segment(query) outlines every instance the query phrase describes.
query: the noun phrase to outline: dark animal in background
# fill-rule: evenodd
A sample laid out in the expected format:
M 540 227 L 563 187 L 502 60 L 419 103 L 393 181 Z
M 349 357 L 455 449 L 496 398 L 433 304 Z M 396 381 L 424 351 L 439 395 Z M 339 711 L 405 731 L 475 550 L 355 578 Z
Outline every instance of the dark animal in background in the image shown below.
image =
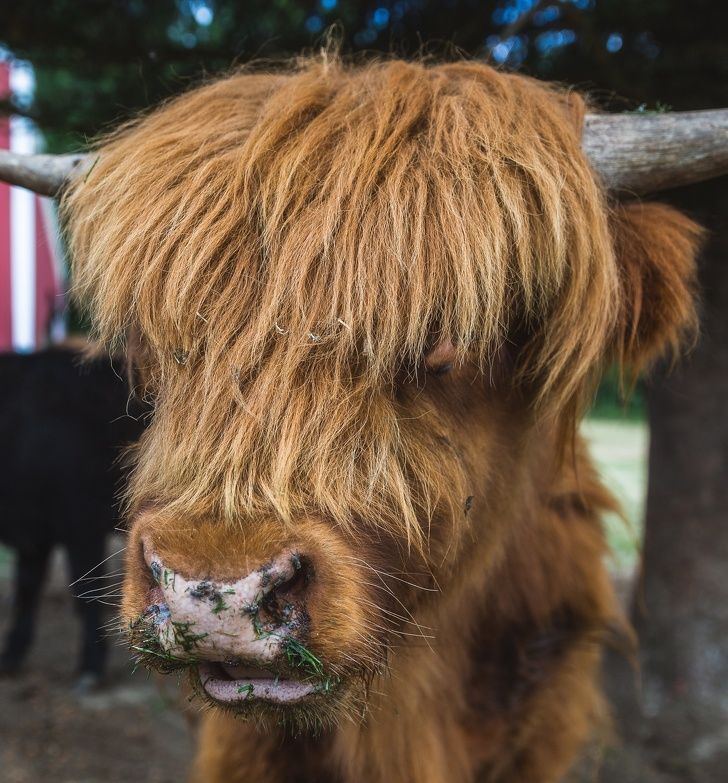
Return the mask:
M 38 605 L 53 546 L 61 545 L 68 553 L 72 595 L 100 593 L 107 580 L 103 580 L 103 567 L 93 570 L 105 557 L 105 541 L 118 523 L 119 510 L 116 495 L 122 471 L 119 459 L 123 449 L 141 434 L 142 422 L 128 409 L 129 391 L 122 366 L 106 357 L 85 361 L 77 347 L 65 346 L 30 354 L 0 354 L 0 522 L 0 541 L 17 552 L 11 625 L 4 641 L 0 670 L 8 674 L 20 669 L 33 639 Z M 95 680 L 103 673 L 107 649 L 100 627 L 103 621 L 100 602 L 81 599 L 75 601 L 82 625 L 82 638 L 78 670 L 86 684 Z M 90 578 L 78 580 L 91 570 Z

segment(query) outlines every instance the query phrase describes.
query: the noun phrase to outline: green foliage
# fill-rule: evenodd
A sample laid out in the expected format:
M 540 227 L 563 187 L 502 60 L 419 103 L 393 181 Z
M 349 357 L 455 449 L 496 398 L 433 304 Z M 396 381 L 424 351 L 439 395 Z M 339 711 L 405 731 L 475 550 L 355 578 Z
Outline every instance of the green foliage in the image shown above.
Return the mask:
M 724 33 L 728 24 L 728 5 L 717 0 L 639 0 L 598 0 L 591 10 L 580 15 L 576 21 L 578 34 L 576 45 L 560 52 L 548 69 L 552 77 L 591 87 L 595 98 L 604 105 L 623 110 L 643 105 L 653 107 L 661 101 L 676 110 L 707 108 L 728 104 L 728 39 Z M 604 45 L 607 37 L 617 31 L 624 42 L 618 52 L 608 53 Z
M 0 6 L 0 41 L 17 57 L 30 59 L 37 72 L 36 100 L 28 110 L 46 134 L 50 150 L 75 148 L 111 125 L 184 90 L 202 78 L 256 58 L 281 58 L 320 45 L 327 29 L 335 23 L 344 53 L 368 50 L 414 55 L 423 50 L 440 54 L 461 52 L 482 57 L 504 31 L 513 33 L 509 40 L 519 57 L 508 56 L 505 62 L 537 75 L 560 79 L 591 89 L 596 101 L 618 108 L 655 107 L 660 100 L 681 109 L 715 105 L 717 93 L 728 102 L 728 5 L 711 0 L 642 0 L 560 0 L 538 4 L 542 14 L 528 15 L 514 32 L 511 18 L 536 0 L 430 0 L 247 0 L 244 4 L 234 0 L 88 0 L 48 0 L 42 3 L 5 3 Z M 605 45 L 610 36 L 618 36 L 619 48 L 610 52 Z M 557 38 L 565 30 L 570 38 Z
M 38 90 L 30 112 L 47 136 L 49 149 L 59 151 L 77 147 L 109 126 L 189 87 L 200 79 L 253 59 L 289 57 L 320 44 L 326 29 L 337 23 L 344 51 L 367 50 L 417 52 L 422 41 L 442 39 L 470 51 L 482 50 L 486 33 L 493 32 L 488 15 L 475 0 L 453 0 L 447 3 L 413 0 L 391 4 L 341 0 L 316 3 L 291 0 L 207 0 L 104 1 L 49 0 L 40 6 L 36 3 L 4 3 L 0 8 L 0 41 L 17 57 L 31 60 L 36 70 Z M 377 7 L 386 8 L 388 24 L 382 25 L 375 14 Z M 209 9 L 201 17 L 200 8 Z
M 593 417 L 604 419 L 631 420 L 643 420 L 646 415 L 646 405 L 643 386 L 639 384 L 633 389 L 624 389 L 617 368 L 612 368 L 603 379 L 590 412 Z

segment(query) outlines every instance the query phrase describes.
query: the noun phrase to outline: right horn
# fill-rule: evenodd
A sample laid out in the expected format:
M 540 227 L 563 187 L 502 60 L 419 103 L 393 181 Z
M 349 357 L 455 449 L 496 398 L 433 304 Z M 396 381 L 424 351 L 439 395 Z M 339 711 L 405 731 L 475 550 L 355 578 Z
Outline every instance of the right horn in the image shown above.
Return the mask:
M 582 141 L 582 148 L 605 186 L 614 192 L 639 195 L 698 182 L 728 173 L 728 109 L 719 109 L 674 113 L 588 114 L 585 118 Z
M 84 154 L 51 155 L 47 154 L 19 154 L 0 149 L 0 181 L 23 187 L 45 196 L 58 197 L 71 181 L 90 169 L 92 157 Z

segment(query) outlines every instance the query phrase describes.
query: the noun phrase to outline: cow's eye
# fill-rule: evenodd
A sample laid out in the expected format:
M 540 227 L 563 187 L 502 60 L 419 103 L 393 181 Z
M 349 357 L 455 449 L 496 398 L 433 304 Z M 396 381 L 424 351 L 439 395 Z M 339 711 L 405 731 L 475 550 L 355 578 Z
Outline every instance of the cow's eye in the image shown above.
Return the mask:
M 426 370 L 428 375 L 441 376 L 451 372 L 454 363 L 450 362 L 434 366 L 427 366 Z
M 456 359 L 457 352 L 455 347 L 451 340 L 447 338 L 443 338 L 436 343 L 427 353 L 424 358 L 424 366 L 428 375 L 441 376 L 446 374 L 452 370 Z

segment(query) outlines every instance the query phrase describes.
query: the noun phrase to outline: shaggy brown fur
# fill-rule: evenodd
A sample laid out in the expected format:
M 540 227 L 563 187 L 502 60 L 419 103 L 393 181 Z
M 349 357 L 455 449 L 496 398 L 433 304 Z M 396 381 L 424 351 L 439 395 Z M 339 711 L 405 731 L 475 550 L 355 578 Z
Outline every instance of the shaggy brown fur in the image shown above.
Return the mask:
M 275 721 L 286 716 L 261 707 L 246 711 L 268 734 L 216 709 L 207 714 L 196 775 L 200 781 L 558 781 L 602 712 L 596 679 L 600 645 L 609 627 L 622 624 L 605 574 L 599 512 L 611 506 L 577 441 L 563 438 L 591 392 L 596 376 L 613 357 L 638 371 L 694 324 L 691 283 L 698 228 L 668 208 L 646 205 L 610 207 L 580 148 L 581 99 L 553 87 L 473 63 L 432 66 L 392 61 L 354 68 L 326 56 L 301 63 L 285 75 L 241 73 L 193 91 L 101 143 L 99 161 L 64 201 L 79 298 L 88 305 L 101 338 L 132 346 L 155 417 L 140 447 L 128 501 L 134 523 L 125 602 L 126 617 L 133 620 L 146 607 L 149 578 L 137 543 L 143 531 L 184 574 L 215 576 L 244 574 L 294 540 L 314 550 L 318 577 L 310 597 L 311 646 L 341 682 L 334 693 L 312 704 L 294 723 L 319 725 L 320 735 L 293 739 Z M 453 367 L 432 365 L 452 345 Z

